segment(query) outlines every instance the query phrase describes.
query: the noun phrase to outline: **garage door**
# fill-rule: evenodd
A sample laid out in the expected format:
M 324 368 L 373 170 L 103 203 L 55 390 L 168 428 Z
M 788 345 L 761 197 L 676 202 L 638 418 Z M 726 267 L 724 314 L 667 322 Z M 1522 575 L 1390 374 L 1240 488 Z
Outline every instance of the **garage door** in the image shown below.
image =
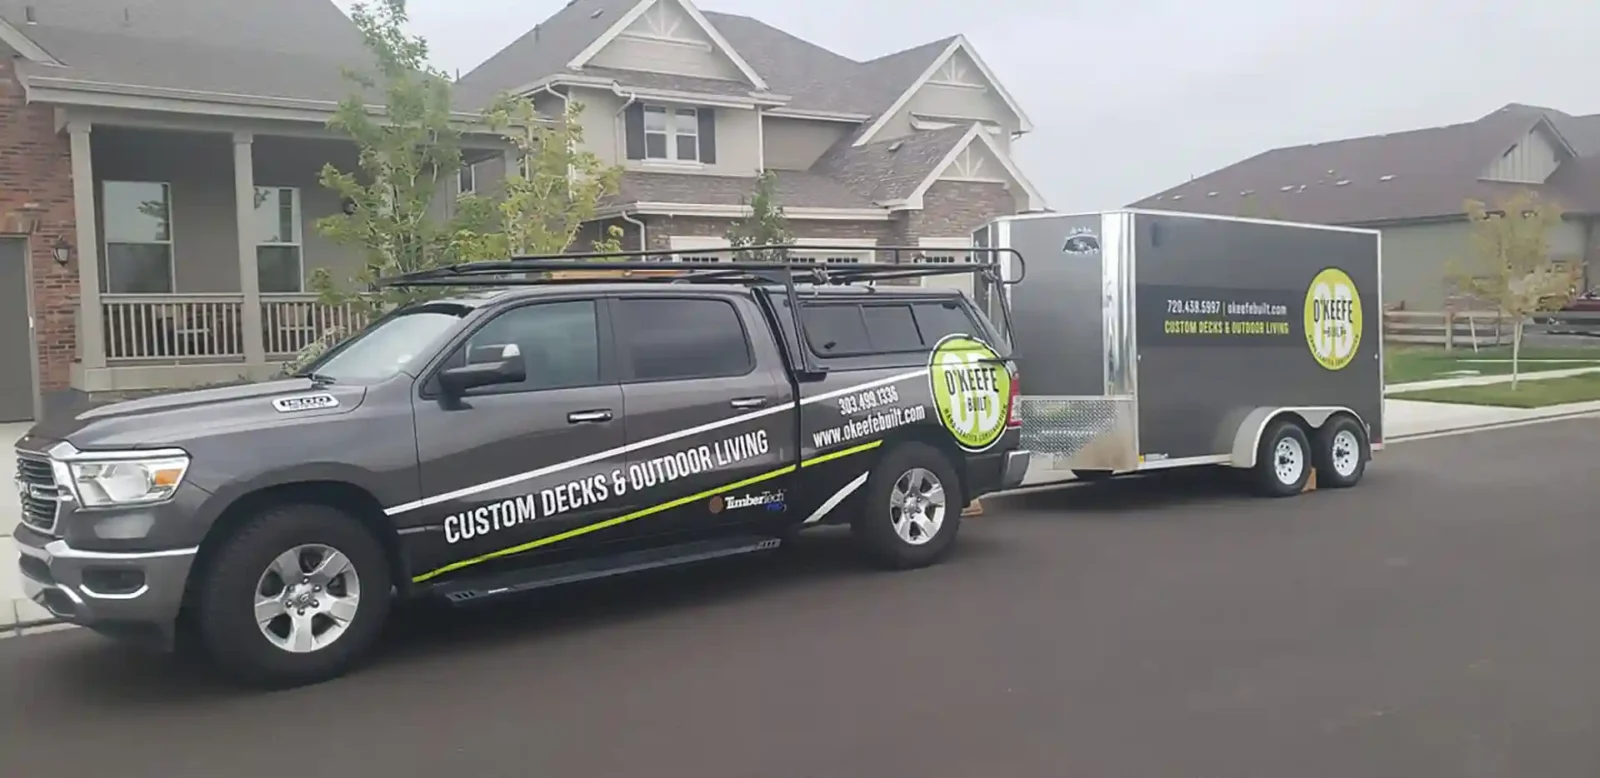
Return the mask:
M 31 332 L 28 305 L 27 254 L 27 240 L 18 238 L 2 238 L 0 242 L 0 367 L 0 417 L 0 422 L 30 421 L 33 416 L 33 393 L 35 364 L 30 352 Z

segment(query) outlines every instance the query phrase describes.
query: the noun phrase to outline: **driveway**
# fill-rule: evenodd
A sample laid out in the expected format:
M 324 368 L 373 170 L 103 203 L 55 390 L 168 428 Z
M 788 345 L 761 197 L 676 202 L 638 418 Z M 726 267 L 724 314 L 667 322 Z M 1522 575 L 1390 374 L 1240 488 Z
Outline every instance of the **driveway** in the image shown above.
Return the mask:
M 964 526 L 960 552 L 942 567 L 883 575 L 853 565 L 838 538 L 816 537 L 779 556 L 567 592 L 466 614 L 415 613 L 400 626 L 376 667 L 331 684 L 268 695 L 244 694 L 202 679 L 188 669 L 126 653 L 78 630 L 0 641 L 1 698 L 19 706 L 0 734 L 0 774 L 271 778 L 327 776 L 821 778 L 1323 778 L 1593 778 L 1600 773 L 1600 563 L 1600 483 L 1592 469 L 1600 421 L 1589 419 L 1397 445 L 1380 456 L 1363 487 L 1274 501 L 1245 498 L 1193 474 L 1116 482 L 1014 497 Z

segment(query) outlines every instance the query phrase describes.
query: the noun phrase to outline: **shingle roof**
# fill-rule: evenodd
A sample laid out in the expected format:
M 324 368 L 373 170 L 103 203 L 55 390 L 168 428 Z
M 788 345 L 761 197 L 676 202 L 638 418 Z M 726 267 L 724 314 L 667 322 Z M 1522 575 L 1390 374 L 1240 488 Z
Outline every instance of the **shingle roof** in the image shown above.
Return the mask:
M 635 172 L 630 171 L 624 175 L 619 196 L 615 200 L 619 203 L 658 202 L 722 205 L 740 205 L 752 194 L 756 185 L 756 177 L 737 177 Z M 839 182 L 817 173 L 794 171 L 776 171 L 776 192 L 782 205 L 796 207 L 873 208 L 874 202 Z
M 813 170 L 839 181 L 870 200 L 880 202 L 900 200 L 909 196 L 970 129 L 969 125 L 959 125 L 941 129 L 917 132 L 905 137 L 853 146 L 846 140 L 836 145 L 813 166 Z
M 1600 185 L 1589 180 L 1595 173 L 1594 155 L 1600 154 L 1600 116 L 1574 117 L 1548 109 L 1512 104 L 1468 123 L 1271 150 L 1133 203 L 1134 207 L 1236 215 L 1254 215 L 1317 223 L 1356 224 L 1453 216 L 1462 213 L 1464 200 L 1477 199 L 1492 202 L 1525 186 L 1481 180 L 1482 171 L 1509 145 L 1544 120 L 1583 157 L 1566 161 L 1544 185 L 1532 187 L 1570 211 L 1600 212 Z
M 865 62 L 852 60 L 747 16 L 703 11 L 703 15 L 775 93 L 792 97 L 787 108 L 810 111 L 875 115 L 889 107 L 952 41 L 951 37 Z M 480 108 L 496 95 L 557 74 L 577 74 L 565 65 L 632 8 L 639 0 L 574 0 L 457 81 L 457 94 L 462 108 Z M 610 76 L 624 86 L 673 89 L 719 94 L 748 94 L 750 86 L 712 80 L 586 67 L 582 74 Z
M 25 68 L 25 75 L 125 85 L 317 100 L 338 100 L 350 91 L 340 74 L 345 66 L 361 67 L 368 59 L 358 30 L 330 0 L 274 0 L 270 3 L 229 0 L 120 0 L 112 4 L 100 0 L 0 0 L 0 15 L 64 65 Z M 34 23 L 27 23 L 30 6 Z

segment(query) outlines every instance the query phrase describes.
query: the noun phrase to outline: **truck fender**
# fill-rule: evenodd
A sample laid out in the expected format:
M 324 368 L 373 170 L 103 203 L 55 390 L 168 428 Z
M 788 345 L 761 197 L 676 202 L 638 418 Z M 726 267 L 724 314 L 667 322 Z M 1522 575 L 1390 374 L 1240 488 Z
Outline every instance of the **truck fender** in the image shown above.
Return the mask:
M 1285 414 L 1292 414 L 1302 421 L 1312 430 L 1320 428 L 1328 419 L 1336 414 L 1348 414 L 1362 424 L 1364 428 L 1370 428 L 1357 412 L 1343 406 L 1273 406 L 1255 408 L 1247 413 L 1234 431 L 1229 466 L 1247 470 L 1254 467 L 1261 438 L 1267 426 L 1274 420 Z

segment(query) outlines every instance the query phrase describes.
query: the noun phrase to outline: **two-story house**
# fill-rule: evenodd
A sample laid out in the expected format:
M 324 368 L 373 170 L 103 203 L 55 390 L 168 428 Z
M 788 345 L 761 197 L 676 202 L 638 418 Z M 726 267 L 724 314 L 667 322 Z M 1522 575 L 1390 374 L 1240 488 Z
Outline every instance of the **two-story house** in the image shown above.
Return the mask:
M 700 11 L 690 0 L 575 0 L 458 80 L 462 110 L 479 110 L 502 91 L 532 96 L 540 112 L 558 116 L 569 100 L 581 103 L 585 143 L 598 157 L 625 168 L 623 185 L 598 227 L 621 226 L 627 248 L 688 251 L 719 247 L 763 169 L 777 172 L 779 200 L 799 242 L 841 248 L 817 253 L 813 260 L 831 262 L 888 261 L 886 254 L 860 248 L 875 245 L 926 246 L 953 262 L 977 225 L 997 215 L 1045 209 L 1044 201 L 1011 159 L 1011 143 L 1033 127 L 1024 112 L 963 36 L 956 36 L 865 62 L 852 60 L 748 17 Z M 489 156 L 462 175 L 462 189 L 482 186 L 503 171 L 504 157 Z
M 305 284 L 318 267 L 348 279 L 363 263 L 359 250 L 333 244 L 315 231 L 314 222 L 343 206 L 317 179 L 324 163 L 355 170 L 358 153 L 346 137 L 326 126 L 339 100 L 351 92 L 341 71 L 370 63 L 359 31 L 331 0 L 116 0 L 0 0 L 0 363 L 0 422 L 25 420 L 94 395 L 105 396 L 265 377 L 326 327 L 350 322 L 349 312 L 320 304 Z M 507 144 L 462 115 L 472 154 L 501 153 Z
M 1600 282 L 1600 115 L 1575 116 L 1553 109 L 1512 103 L 1468 122 L 1270 150 L 1134 202 L 1134 207 L 1255 217 L 1376 228 L 1383 232 L 1383 302 L 1421 310 L 1439 310 L 1450 296 L 1449 271 L 1453 261 L 1469 265 L 1475 259 L 1463 202 L 1471 199 L 1493 204 L 1525 189 L 1564 209 L 1564 222 L 1547 237 L 1553 260 L 1584 262 L 1586 289 Z

